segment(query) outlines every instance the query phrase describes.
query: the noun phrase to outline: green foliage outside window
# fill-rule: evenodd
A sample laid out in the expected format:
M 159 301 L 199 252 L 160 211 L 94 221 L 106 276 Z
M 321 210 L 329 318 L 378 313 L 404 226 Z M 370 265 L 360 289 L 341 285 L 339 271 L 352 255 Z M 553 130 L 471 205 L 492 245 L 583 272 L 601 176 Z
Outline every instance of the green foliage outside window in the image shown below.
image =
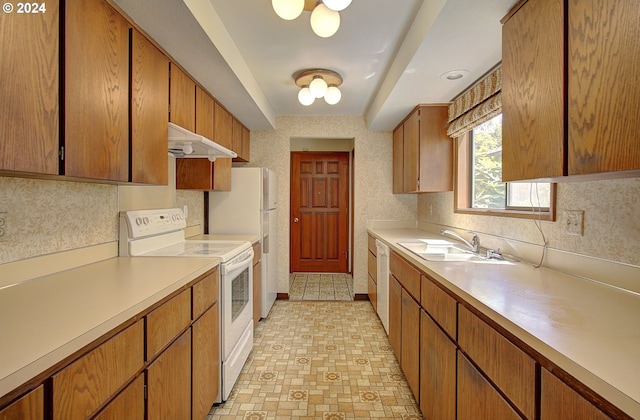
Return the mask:
M 506 194 L 505 183 L 501 182 L 502 174 L 502 116 L 501 114 L 473 129 L 472 134 L 472 197 L 472 208 L 505 208 L 505 198 Z

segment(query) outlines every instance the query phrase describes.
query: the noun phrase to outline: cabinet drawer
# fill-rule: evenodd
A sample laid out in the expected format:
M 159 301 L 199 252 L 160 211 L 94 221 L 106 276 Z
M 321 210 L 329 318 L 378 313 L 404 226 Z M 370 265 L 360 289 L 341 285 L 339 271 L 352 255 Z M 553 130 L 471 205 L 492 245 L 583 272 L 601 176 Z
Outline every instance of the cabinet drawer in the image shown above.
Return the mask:
M 610 418 L 571 388 L 547 370 L 543 368 L 541 371 L 541 409 L 540 416 L 541 420 L 568 419 L 595 420 L 605 420 Z
M 0 420 L 12 420 L 16 419 L 27 420 L 44 420 L 44 386 L 42 385 L 30 392 L 0 411 Z
M 185 328 L 188 326 L 191 320 L 191 307 L 190 290 L 185 290 L 148 314 L 146 318 L 147 337 L 146 342 L 146 360 L 149 361 L 164 347 Z
M 368 252 L 368 272 L 375 282 L 377 283 L 378 279 L 377 278 L 377 259 L 375 255 L 374 255 L 370 252 Z
M 140 375 L 130 384 L 92 420 L 119 420 L 123 419 L 132 420 L 144 420 L 144 414 L 145 410 L 144 403 L 144 376 Z
M 434 283 L 432 279 L 427 276 L 423 275 L 421 281 L 421 305 L 444 330 L 455 340 L 457 331 L 457 302 L 449 295 Z
M 489 382 L 485 378 L 460 352 L 458 355 L 458 420 L 493 420 L 497 419 L 506 420 L 520 420 L 521 418 L 517 413 Z
M 377 257 L 377 253 L 376 240 L 373 236 L 369 235 L 368 236 L 368 249 L 373 255 Z
M 390 256 L 389 266 L 389 270 L 405 289 L 411 294 L 414 299 L 420 300 L 420 291 L 421 273 L 393 251 Z
M 143 367 L 143 345 L 144 337 L 143 322 L 139 321 L 71 364 L 60 372 L 53 376 L 53 420 L 83 419 L 90 416 Z
M 535 361 L 491 327 L 464 307 L 460 306 L 459 317 L 458 343 L 461 349 L 466 352 L 475 363 L 502 391 L 520 410 L 528 418 L 535 418 Z
M 214 272 L 208 275 L 192 287 L 193 298 L 192 309 L 192 319 L 195 320 L 217 301 L 219 296 L 219 282 L 218 269 L 216 268 Z

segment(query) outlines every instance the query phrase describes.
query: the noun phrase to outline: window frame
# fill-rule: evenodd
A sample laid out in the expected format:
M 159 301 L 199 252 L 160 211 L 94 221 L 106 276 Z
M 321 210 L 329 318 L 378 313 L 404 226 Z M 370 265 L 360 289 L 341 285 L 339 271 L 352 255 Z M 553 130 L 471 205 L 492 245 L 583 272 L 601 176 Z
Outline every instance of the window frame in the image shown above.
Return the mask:
M 471 156 L 471 132 L 469 131 L 455 139 L 456 145 L 454 148 L 454 213 L 465 214 L 482 215 L 551 221 L 556 221 L 556 203 L 557 187 L 556 183 L 550 183 L 550 203 L 548 211 L 538 211 L 528 208 L 527 209 L 510 207 L 504 209 L 492 208 L 475 208 L 471 207 L 471 169 L 469 164 Z

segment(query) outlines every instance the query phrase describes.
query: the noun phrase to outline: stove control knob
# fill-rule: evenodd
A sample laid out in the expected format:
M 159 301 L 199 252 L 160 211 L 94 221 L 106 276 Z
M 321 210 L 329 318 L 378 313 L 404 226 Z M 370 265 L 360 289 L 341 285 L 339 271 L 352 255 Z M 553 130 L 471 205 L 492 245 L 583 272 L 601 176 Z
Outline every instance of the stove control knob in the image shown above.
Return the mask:
M 146 225 L 150 222 L 149 221 L 148 217 L 144 217 L 143 220 L 144 225 Z
M 138 217 L 135 220 L 135 221 L 138 226 L 142 224 L 143 223 L 142 218 Z

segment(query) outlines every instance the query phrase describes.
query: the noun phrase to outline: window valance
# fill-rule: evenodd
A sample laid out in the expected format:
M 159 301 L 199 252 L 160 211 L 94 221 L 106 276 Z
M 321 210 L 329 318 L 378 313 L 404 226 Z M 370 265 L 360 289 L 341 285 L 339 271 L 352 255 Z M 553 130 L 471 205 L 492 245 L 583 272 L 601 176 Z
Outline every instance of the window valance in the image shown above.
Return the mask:
M 502 112 L 501 89 L 501 65 L 487 75 L 477 83 L 454 100 L 449 107 L 449 125 L 447 133 L 450 137 L 454 138 L 458 137 L 468 131 L 499 114 Z

